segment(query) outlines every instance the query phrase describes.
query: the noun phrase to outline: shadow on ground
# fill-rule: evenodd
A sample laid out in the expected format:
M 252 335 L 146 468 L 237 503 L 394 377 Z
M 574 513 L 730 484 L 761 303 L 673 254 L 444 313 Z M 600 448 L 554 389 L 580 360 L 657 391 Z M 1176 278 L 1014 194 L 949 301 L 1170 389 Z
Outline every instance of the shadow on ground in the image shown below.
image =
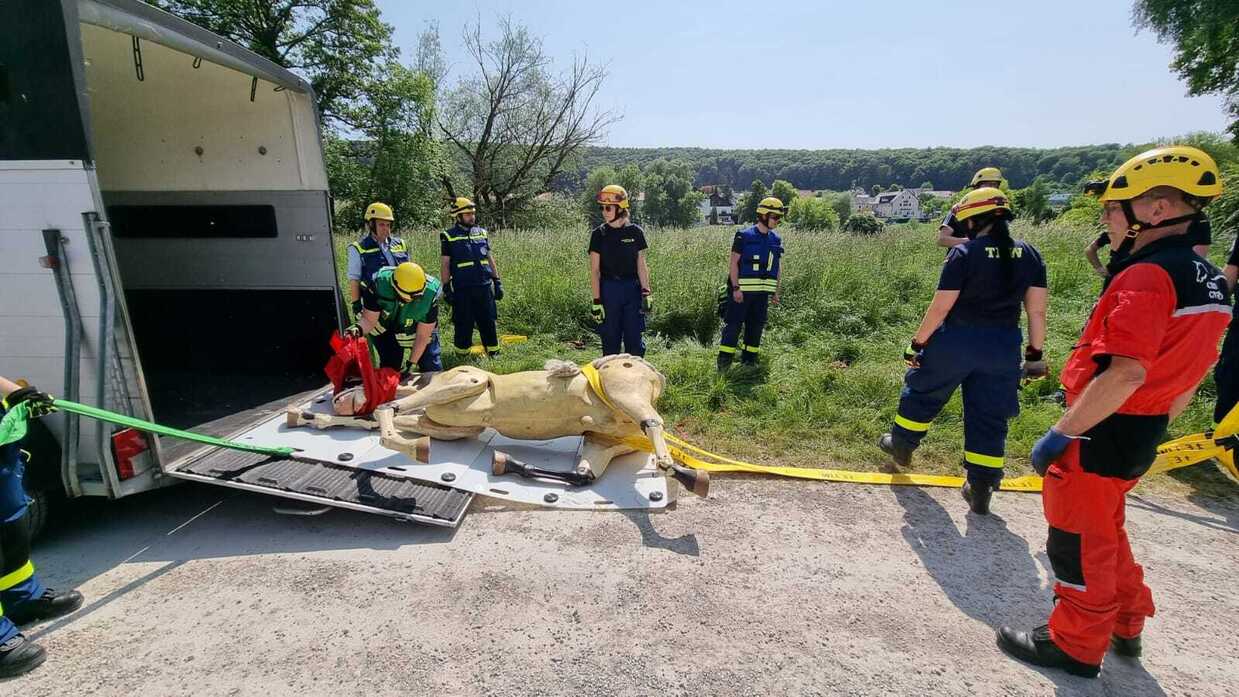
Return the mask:
M 960 612 L 995 629 L 1005 624 L 1018 628 L 1030 629 L 1045 622 L 1051 609 L 1050 589 L 1042 587 L 1041 573 L 1026 540 L 1008 529 L 1006 521 L 997 513 L 984 516 L 966 513 L 964 532 L 960 531 L 942 503 L 923 488 L 892 486 L 895 499 L 904 510 L 903 537 L 920 559 L 925 569 Z M 1102 675 L 1098 680 L 1078 678 L 1060 671 L 1028 666 L 1054 684 L 1059 697 L 1099 694 L 1132 695 L 1156 697 L 1165 695 L 1157 680 L 1137 661 L 1110 656 L 1105 662 Z M 994 510 L 1000 513 L 1003 496 L 994 499 Z M 957 494 L 946 499 L 954 498 L 963 511 L 967 505 Z M 995 644 L 977 649 L 999 651 Z

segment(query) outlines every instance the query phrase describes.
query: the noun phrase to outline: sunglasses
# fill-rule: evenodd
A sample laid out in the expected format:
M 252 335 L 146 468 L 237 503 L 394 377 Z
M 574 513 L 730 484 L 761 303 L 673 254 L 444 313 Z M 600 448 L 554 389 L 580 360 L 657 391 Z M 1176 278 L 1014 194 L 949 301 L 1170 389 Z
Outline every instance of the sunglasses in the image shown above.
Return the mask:
M 771 213 L 773 214 L 767 214 L 767 218 L 776 221 L 781 221 L 783 217 L 782 215 Z

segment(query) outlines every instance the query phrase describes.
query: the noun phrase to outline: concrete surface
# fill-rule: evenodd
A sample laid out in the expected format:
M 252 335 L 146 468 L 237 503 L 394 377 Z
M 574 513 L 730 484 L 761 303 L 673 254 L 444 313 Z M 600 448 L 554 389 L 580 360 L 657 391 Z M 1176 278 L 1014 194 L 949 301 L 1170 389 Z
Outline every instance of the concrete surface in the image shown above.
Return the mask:
M 88 604 L 73 616 L 26 629 L 51 655 L 36 673 L 3 683 L 3 695 L 84 695 L 677 695 L 1231 695 L 1239 684 L 1239 596 L 1234 593 L 1239 554 L 1239 505 L 1133 497 L 1129 504 L 1129 530 L 1159 607 L 1146 632 L 1144 663 L 1109 656 L 1099 681 L 1026 667 L 1004 657 L 994 645 L 995 625 L 1040 625 L 1051 605 L 1038 495 L 1000 493 L 992 517 L 969 516 L 957 491 L 719 477 L 708 501 L 684 495 L 676 509 L 655 515 L 531 510 L 475 504 L 457 531 L 414 526 L 341 510 L 316 519 L 275 515 L 265 497 L 193 485 L 80 508 L 36 546 L 36 562 L 49 583 L 83 590 Z

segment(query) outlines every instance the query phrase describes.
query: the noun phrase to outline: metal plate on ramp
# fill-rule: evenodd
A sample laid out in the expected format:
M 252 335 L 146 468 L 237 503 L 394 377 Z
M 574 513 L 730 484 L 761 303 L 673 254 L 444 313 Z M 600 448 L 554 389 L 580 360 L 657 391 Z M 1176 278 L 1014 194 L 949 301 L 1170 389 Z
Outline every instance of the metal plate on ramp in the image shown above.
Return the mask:
M 674 497 L 679 485 L 670 485 L 648 453 L 634 453 L 614 459 L 601 478 L 589 487 L 576 487 L 552 480 L 527 479 L 514 475 L 492 475 L 492 453 L 496 448 L 529 465 L 570 472 L 575 468 L 583 438 L 578 436 L 536 441 L 514 440 L 489 429 L 476 438 L 449 441 L 431 440 L 431 463 L 424 464 L 380 445 L 377 431 L 342 427 L 322 430 L 306 427 L 289 428 L 283 417 L 264 422 L 240 437 L 241 441 L 299 448 L 298 456 L 345 467 L 405 477 L 504 500 L 556 508 L 590 510 L 663 509 Z M 313 399 L 302 405 L 302 410 L 326 413 L 330 408 L 330 401 Z

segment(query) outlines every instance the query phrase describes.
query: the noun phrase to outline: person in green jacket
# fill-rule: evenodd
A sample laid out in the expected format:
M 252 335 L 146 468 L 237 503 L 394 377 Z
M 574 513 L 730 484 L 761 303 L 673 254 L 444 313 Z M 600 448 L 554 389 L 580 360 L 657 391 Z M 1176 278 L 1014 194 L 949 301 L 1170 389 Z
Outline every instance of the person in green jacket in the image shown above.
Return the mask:
M 384 267 L 375 272 L 370 281 L 361 283 L 362 311 L 357 323 L 347 331 L 354 336 L 366 335 L 379 358 L 378 368 L 391 368 L 405 374 L 415 364 L 418 372 L 433 372 L 443 370 L 437 329 L 440 282 L 415 263 L 405 262 L 393 267 Z

